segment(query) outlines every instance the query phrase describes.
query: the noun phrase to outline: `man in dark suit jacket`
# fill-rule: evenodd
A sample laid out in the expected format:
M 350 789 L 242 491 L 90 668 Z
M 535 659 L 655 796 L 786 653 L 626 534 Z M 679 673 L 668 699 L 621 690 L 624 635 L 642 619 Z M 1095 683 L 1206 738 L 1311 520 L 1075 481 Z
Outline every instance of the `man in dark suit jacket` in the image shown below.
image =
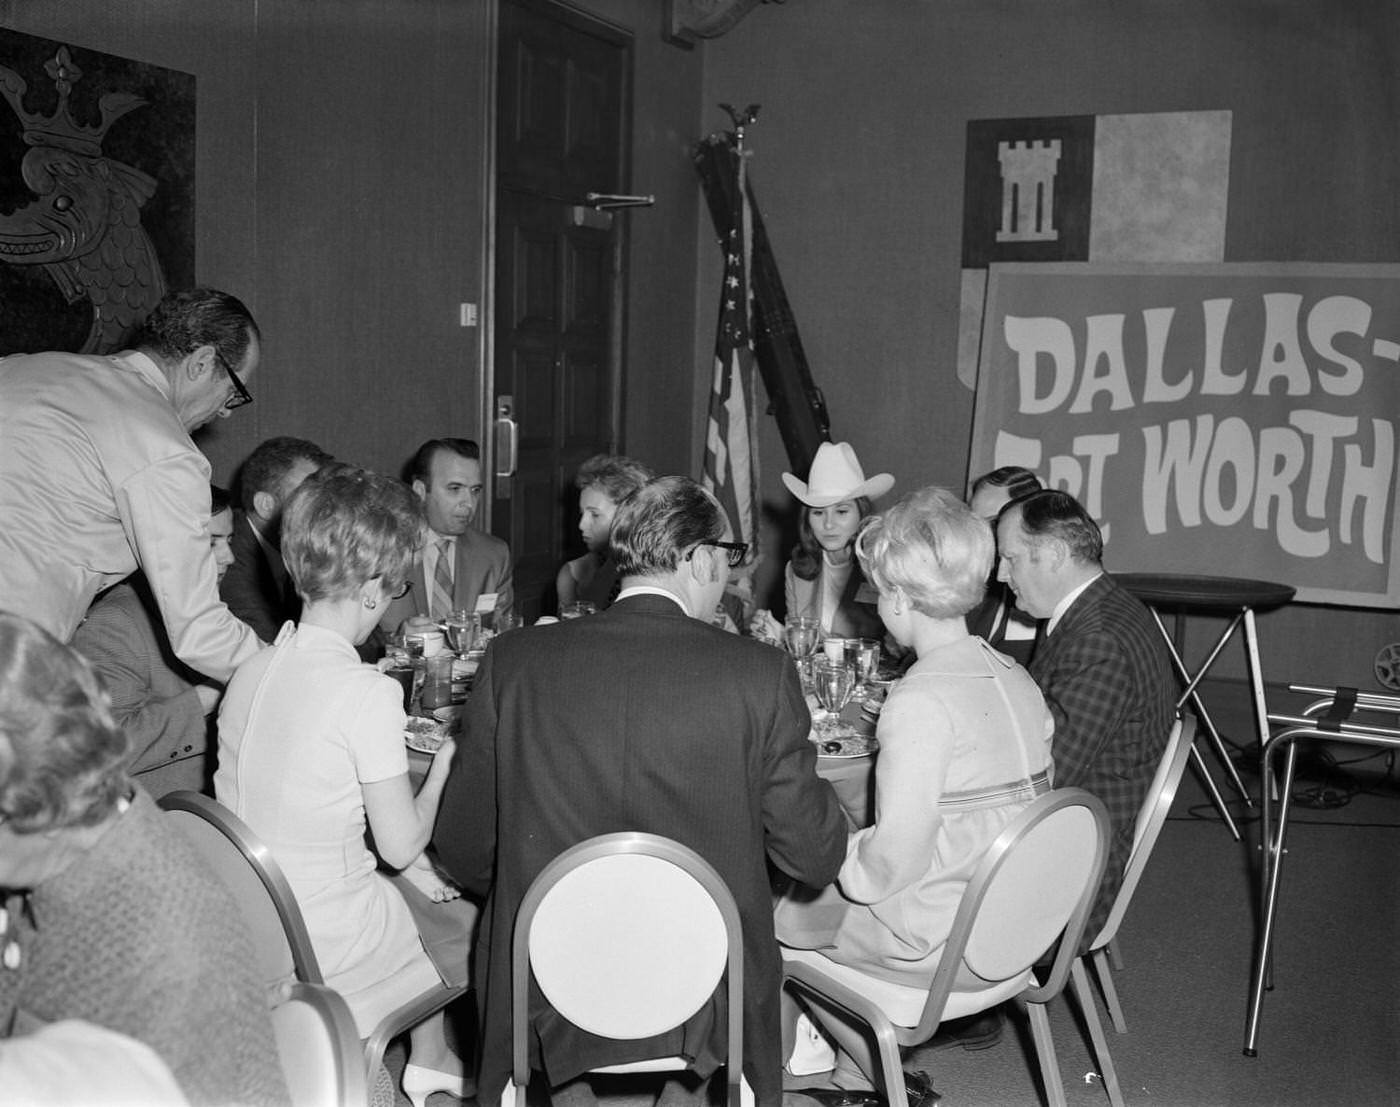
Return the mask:
M 1070 494 L 1047 489 L 1007 507 L 998 521 L 998 578 L 1010 585 L 1020 606 L 1034 617 L 1048 620 L 1045 637 L 1036 648 L 1028 669 L 1042 691 L 1056 723 L 1052 747 L 1055 787 L 1082 787 L 1102 799 L 1112 818 L 1112 833 L 1108 863 L 1086 934 L 1091 942 L 1107 918 L 1131 850 L 1137 815 L 1165 748 L 1174 717 L 1175 683 L 1166 647 L 1146 607 L 1103 571 L 1100 528 Z
M 90 660 L 110 699 L 113 715 L 128 737 L 130 746 L 128 770 L 156 798 L 176 789 L 204 790 L 211 774 L 211 728 L 209 723 L 222 691 L 176 659 L 145 574 L 139 571 L 99 596 L 74 634 L 71 646 Z M 229 493 L 211 485 L 211 514 L 208 531 L 217 574 L 222 579 L 232 563 L 231 540 L 233 519 Z
M 234 561 L 220 582 L 220 595 L 233 613 L 252 627 L 262 641 L 272 643 L 285 622 L 299 619 L 301 606 L 280 554 L 280 519 L 283 503 L 306 477 L 334 459 L 313 442 L 283 435 L 260 443 L 244 463 L 240 477 L 242 511 L 236 515 L 231 543 Z
M 412 586 L 407 594 L 389 604 L 379 627 L 388 634 L 396 631 L 405 620 L 416 617 L 441 622 L 451 610 L 476 611 L 481 597 L 493 596 L 492 611 L 507 611 L 513 606 L 513 575 L 509 548 L 504 541 L 472 527 L 482 489 L 479 445 L 469 439 L 447 438 L 427 441 L 418 450 L 407 471 L 411 485 L 424 504 L 428 527 L 424 550 L 415 561 L 410 578 Z M 438 591 L 438 563 L 445 543 L 449 568 L 444 589 Z
M 809 716 L 792 662 L 783 652 L 707 625 L 728 578 L 724 515 L 715 499 L 685 477 L 653 479 L 619 507 L 609 546 L 623 576 L 623 589 L 609 610 L 585 618 L 513 631 L 493 640 L 477 675 L 433 838 L 443 863 L 473 893 L 489 893 L 478 936 L 473 976 L 481 1009 L 479 1099 L 495 1103 L 510 1074 L 510 953 L 514 915 L 532 879 L 560 852 L 594 835 L 627 830 L 657 833 L 689 845 L 715 867 L 735 897 L 741 914 L 745 948 L 744 1071 L 760 1105 L 781 1101 L 778 957 L 767 863 L 806 883 L 821 887 L 835 878 L 844 857 L 848 829 L 831 787 L 816 775 Z M 590 1036 L 556 1015 L 536 991 L 530 1001 L 532 1028 L 551 1085 L 571 1084 L 587 1068 L 660 1054 L 687 1054 L 702 1077 L 715 1070 L 725 1034 L 718 997 L 682 1029 L 659 1040 L 615 1042 Z

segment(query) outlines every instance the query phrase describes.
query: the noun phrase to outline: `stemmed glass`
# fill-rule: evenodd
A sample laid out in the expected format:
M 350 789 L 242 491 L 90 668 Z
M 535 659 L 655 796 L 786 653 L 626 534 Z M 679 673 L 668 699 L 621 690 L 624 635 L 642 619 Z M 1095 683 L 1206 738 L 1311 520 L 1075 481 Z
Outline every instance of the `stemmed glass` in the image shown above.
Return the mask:
M 826 714 L 815 724 L 819 733 L 829 734 L 838 729 L 840 714 L 852 698 L 857 682 L 857 670 L 845 661 L 822 656 L 813 661 L 813 681 L 816 698 Z
M 854 698 L 863 702 L 868 692 L 869 683 L 876 677 L 880 661 L 881 647 L 879 640 L 868 638 L 846 639 L 844 653 L 846 661 L 855 669 L 858 680 Z
M 784 637 L 788 651 L 794 657 L 799 673 L 803 678 L 804 685 L 808 682 L 809 660 L 818 647 L 821 637 L 821 628 L 818 620 L 811 617 L 795 616 L 789 618 L 784 627 Z

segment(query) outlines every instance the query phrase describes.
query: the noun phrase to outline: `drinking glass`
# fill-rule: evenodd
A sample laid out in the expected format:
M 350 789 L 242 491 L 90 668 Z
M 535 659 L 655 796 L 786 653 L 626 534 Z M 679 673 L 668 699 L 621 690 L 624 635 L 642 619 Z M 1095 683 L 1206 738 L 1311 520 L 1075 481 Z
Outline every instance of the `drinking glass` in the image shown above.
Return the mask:
M 789 652 L 794 658 L 801 659 L 808 657 L 815 651 L 820 640 L 821 630 L 818 620 L 810 617 L 790 617 L 784 628 L 784 638 Z
M 475 613 L 459 610 L 450 613 L 444 622 L 444 627 L 450 649 L 458 655 L 465 655 L 475 646 L 479 621 Z
M 512 611 L 502 611 L 496 614 L 496 626 L 498 635 L 510 630 L 517 629 L 523 625 L 523 616 Z
M 560 612 L 560 618 L 564 620 L 573 619 L 596 613 L 596 605 L 589 601 L 574 601 L 563 606 Z
M 855 669 L 857 676 L 856 700 L 863 702 L 866 697 L 870 683 L 876 677 L 880 660 L 881 645 L 878 640 L 869 638 L 845 639 L 844 659 Z
M 856 669 L 843 660 L 839 661 L 823 656 L 813 659 L 813 681 L 815 696 L 826 714 L 817 724 L 817 729 L 822 732 L 830 732 L 837 728 L 840 713 L 851 700 L 857 681 Z

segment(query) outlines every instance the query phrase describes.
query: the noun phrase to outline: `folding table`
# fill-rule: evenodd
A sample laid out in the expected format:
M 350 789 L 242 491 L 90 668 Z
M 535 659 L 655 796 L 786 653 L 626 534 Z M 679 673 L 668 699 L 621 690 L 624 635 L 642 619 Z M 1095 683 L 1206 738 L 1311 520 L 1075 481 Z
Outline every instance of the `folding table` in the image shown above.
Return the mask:
M 1250 579 L 1177 574 L 1114 573 L 1114 579 L 1148 605 L 1184 687 L 1176 705 L 1179 712 L 1189 700 L 1202 725 L 1200 730 L 1210 738 L 1234 785 L 1248 807 L 1252 803 L 1197 688 L 1237 629 L 1242 628 L 1258 742 L 1262 749 L 1270 732 L 1259 653 L 1255 611 L 1281 606 L 1293 599 L 1295 588 L 1282 584 Z M 1234 616 L 1194 674 L 1186 666 L 1177 643 L 1181 635 L 1184 616 L 1188 614 L 1225 614 Z M 1234 838 L 1239 841 L 1239 832 L 1197 746 L 1192 746 L 1192 756 L 1214 803 Z M 1169 633 L 1158 609 L 1175 612 L 1175 635 Z

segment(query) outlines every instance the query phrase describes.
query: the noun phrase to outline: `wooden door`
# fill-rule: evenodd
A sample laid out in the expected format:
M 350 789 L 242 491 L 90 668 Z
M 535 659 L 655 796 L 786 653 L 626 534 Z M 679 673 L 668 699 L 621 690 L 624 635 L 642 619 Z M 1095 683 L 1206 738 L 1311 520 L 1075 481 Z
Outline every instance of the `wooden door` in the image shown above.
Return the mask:
M 563 560 L 581 553 L 573 478 L 579 463 L 590 455 L 615 449 L 618 439 L 622 243 L 619 220 L 586 204 L 586 193 L 620 193 L 625 176 L 625 120 L 631 61 L 629 40 L 609 28 L 543 0 L 503 0 L 500 7 L 494 391 L 497 419 L 492 530 L 510 543 L 514 560 L 517 607 L 529 621 L 552 608 L 554 576 Z

